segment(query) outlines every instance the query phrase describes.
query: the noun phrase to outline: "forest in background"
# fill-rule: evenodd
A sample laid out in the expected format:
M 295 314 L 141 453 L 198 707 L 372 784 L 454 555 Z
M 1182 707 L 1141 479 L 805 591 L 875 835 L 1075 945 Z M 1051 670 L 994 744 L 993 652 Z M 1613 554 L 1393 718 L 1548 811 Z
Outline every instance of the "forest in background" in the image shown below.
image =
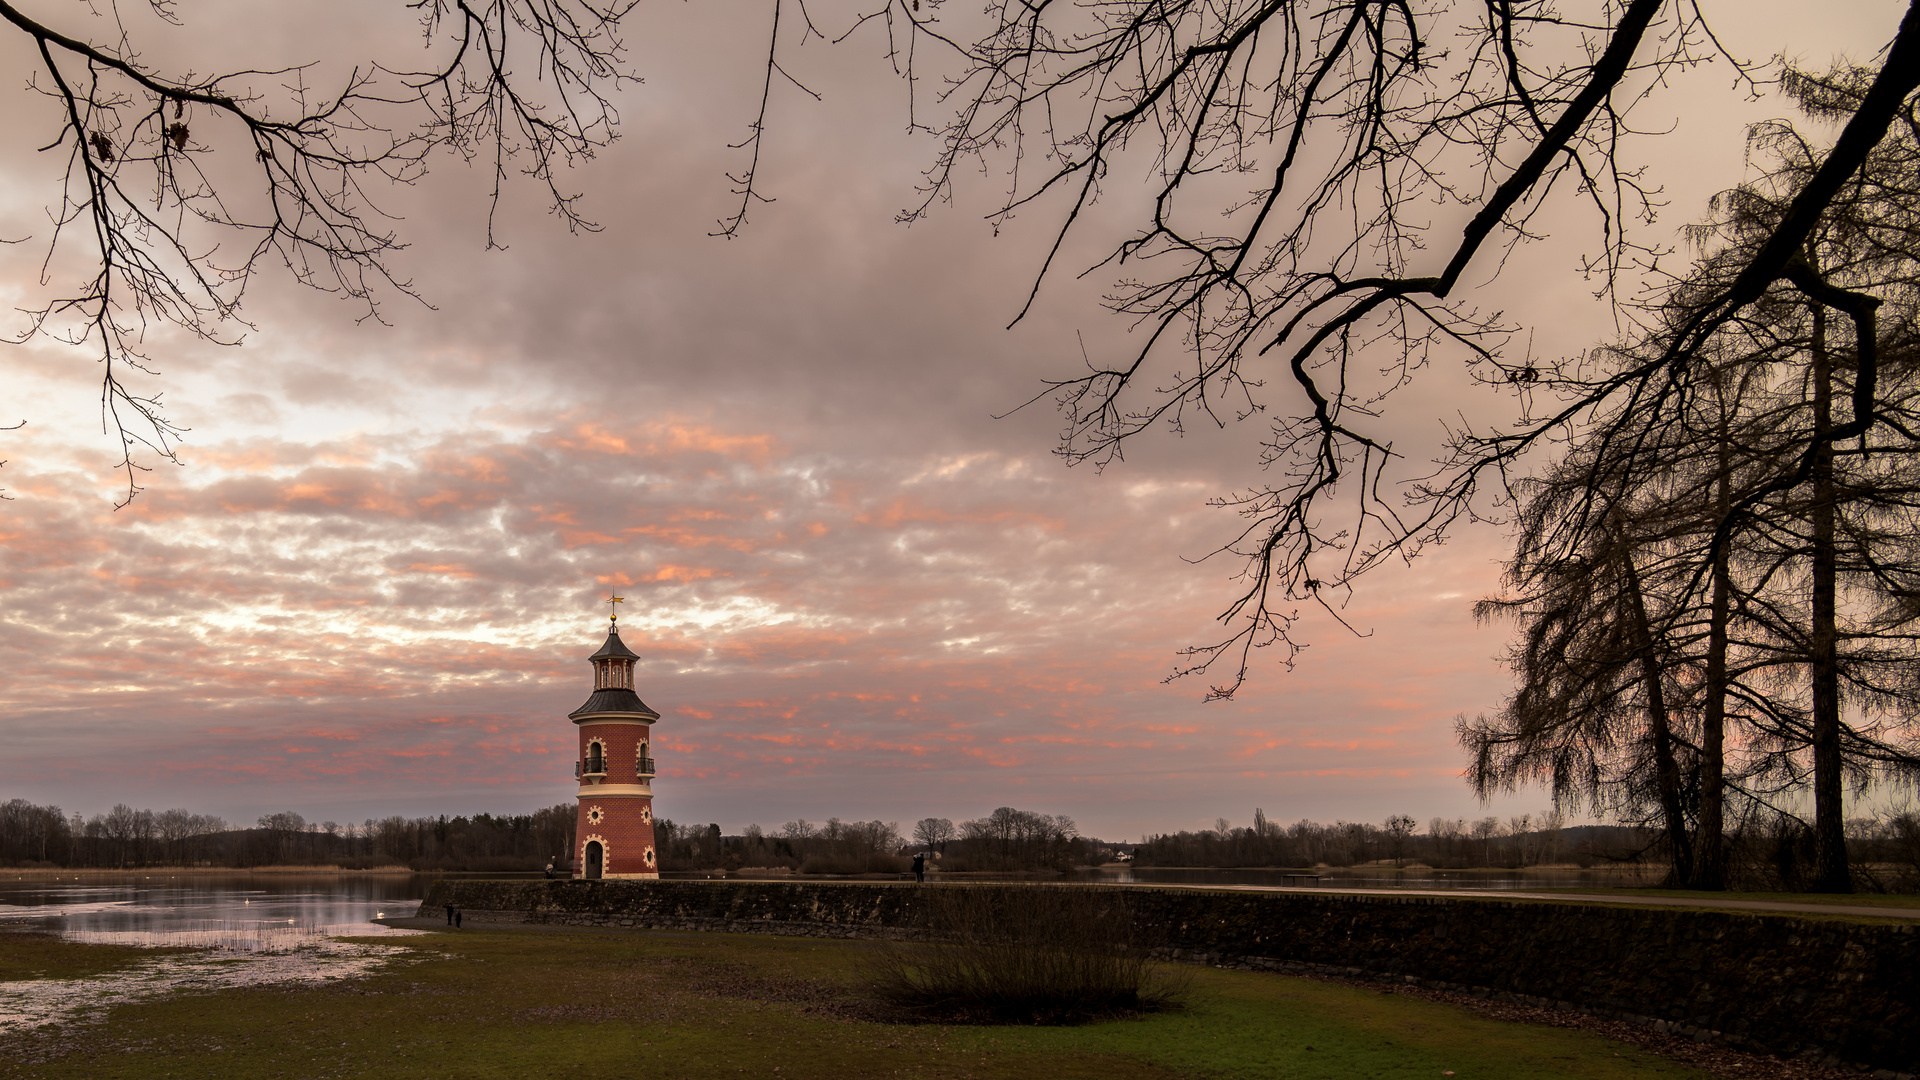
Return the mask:
M 1141 867 L 1299 868 L 1377 865 L 1436 869 L 1659 866 L 1664 852 L 1659 829 L 1632 825 L 1573 826 L 1552 814 L 1432 820 L 1423 831 L 1413 818 L 1397 814 L 1380 823 L 1299 821 L 1283 827 L 1256 809 L 1250 827 L 1218 819 L 1213 829 L 1150 835 L 1133 844 L 1082 836 L 1072 818 L 1004 807 L 978 819 L 923 818 L 904 834 L 896 821 L 795 820 L 770 830 L 751 824 L 739 835 L 724 835 L 718 824 L 698 825 L 656 820 L 656 842 L 663 872 L 768 870 L 837 875 L 905 873 L 915 852 L 930 854 L 929 868 L 945 873 L 1061 871 L 1128 860 Z M 250 827 L 181 809 L 154 811 L 121 806 L 90 817 L 16 799 L 0 804 L 0 867 L 119 869 L 172 866 L 244 868 L 271 866 L 404 867 L 415 871 L 520 872 L 542 870 L 550 860 L 567 867 L 578 808 L 564 803 L 521 814 L 371 818 L 359 823 L 313 822 L 290 810 L 262 816 Z M 1849 822 L 1847 836 L 1859 889 L 1871 891 L 1920 891 L 1920 814 L 1890 812 Z M 1813 868 L 1813 843 L 1806 827 L 1775 820 L 1732 834 L 1734 888 L 1801 892 Z
M 353 870 L 397 865 L 418 871 L 455 870 L 503 872 L 538 869 L 557 856 L 563 861 L 572 844 L 577 807 L 566 803 L 523 814 L 371 818 L 359 823 L 313 822 L 290 810 L 262 816 L 252 828 L 183 809 L 156 811 L 120 805 L 90 817 L 16 798 L 0 805 L 0 867 L 125 868 L 160 866 L 252 867 L 281 865 L 332 866 Z
M 982 818 L 959 823 L 943 818 L 923 818 L 903 837 L 898 822 L 843 822 L 834 817 L 819 826 L 804 820 L 791 821 L 770 832 L 752 824 L 739 836 L 723 836 L 718 825 L 682 826 L 664 818 L 656 824 L 656 838 L 663 870 L 703 870 L 786 869 L 801 873 L 851 874 L 905 872 L 915 852 L 934 854 L 931 865 L 947 872 L 1016 872 L 1062 870 L 1105 862 L 1120 852 L 1115 846 L 1080 834 L 1072 818 L 1002 807 Z
M 1423 833 L 1411 816 L 1396 815 L 1379 824 L 1340 821 L 1329 825 L 1306 820 L 1282 827 L 1256 809 L 1252 826 L 1237 828 L 1221 818 L 1213 829 L 1152 836 L 1132 849 L 1138 866 L 1195 867 L 1348 867 L 1372 864 L 1431 867 L 1435 869 L 1666 866 L 1666 837 L 1657 825 L 1589 825 L 1565 827 L 1560 816 L 1553 813 L 1467 819 L 1432 818 Z M 1815 868 L 1814 837 L 1806 822 L 1780 815 L 1747 823 L 1728 834 L 1730 888 L 1755 891 L 1808 891 Z M 1861 891 L 1920 891 L 1920 815 L 1908 810 L 1849 820 L 1846 833 L 1854 884 Z

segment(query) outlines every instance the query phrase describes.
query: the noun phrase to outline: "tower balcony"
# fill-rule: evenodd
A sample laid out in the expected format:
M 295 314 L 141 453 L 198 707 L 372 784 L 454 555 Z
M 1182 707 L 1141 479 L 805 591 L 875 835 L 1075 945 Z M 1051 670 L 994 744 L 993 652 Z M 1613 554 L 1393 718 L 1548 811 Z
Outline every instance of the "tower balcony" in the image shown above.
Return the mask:
M 584 762 L 576 761 L 575 778 L 590 776 L 602 776 L 607 775 L 608 771 L 604 760 L 594 760 L 590 759 Z
M 650 757 L 642 757 L 637 760 L 636 777 L 650 777 L 656 775 L 654 759 Z

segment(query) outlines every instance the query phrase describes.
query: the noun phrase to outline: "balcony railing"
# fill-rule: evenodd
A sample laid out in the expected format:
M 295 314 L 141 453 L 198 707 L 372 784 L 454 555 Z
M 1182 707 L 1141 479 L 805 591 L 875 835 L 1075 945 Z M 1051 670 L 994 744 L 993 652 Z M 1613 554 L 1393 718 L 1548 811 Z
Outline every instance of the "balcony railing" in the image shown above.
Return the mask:
M 577 779 L 587 776 L 604 776 L 610 773 L 605 761 L 589 760 L 585 762 L 575 761 L 575 775 Z M 640 757 L 637 762 L 636 777 L 648 777 L 656 774 L 654 758 L 649 757 Z

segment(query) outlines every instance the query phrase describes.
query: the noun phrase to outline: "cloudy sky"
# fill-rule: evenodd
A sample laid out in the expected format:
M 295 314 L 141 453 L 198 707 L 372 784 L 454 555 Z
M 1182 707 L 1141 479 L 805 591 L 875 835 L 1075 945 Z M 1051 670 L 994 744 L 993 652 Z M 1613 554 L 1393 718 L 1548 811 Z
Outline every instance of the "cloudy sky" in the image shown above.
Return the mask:
M 1152 436 L 1106 472 L 1064 467 L 1051 453 L 1058 418 L 1044 406 L 994 420 L 1090 353 L 1126 347 L 1127 331 L 1094 304 L 1103 281 L 1051 280 L 1033 318 L 1008 331 L 1047 241 L 1044 208 L 997 232 L 981 218 L 997 188 L 981 180 L 927 223 L 894 224 L 934 146 L 905 132 L 904 100 L 873 38 L 797 51 L 794 63 L 826 101 L 779 93 L 762 168 L 771 203 L 739 240 L 711 238 L 756 98 L 768 6 L 760 1 L 645 2 L 627 32 L 642 84 L 620 92 L 621 141 L 568 178 L 604 231 L 570 236 L 531 189 L 511 189 L 496 224 L 507 251 L 485 251 L 486 177 L 446 160 L 418 187 L 388 194 L 409 248 L 396 262 L 432 307 L 390 296 L 382 326 L 351 307 L 269 276 L 248 296 L 245 344 L 222 349 L 158 331 L 148 342 L 171 415 L 188 428 L 178 467 L 160 462 L 124 510 L 90 356 L 45 338 L 0 350 L 0 423 L 28 422 L 0 441 L 0 794 L 96 813 L 118 802 L 216 812 L 238 821 L 286 808 L 320 819 L 527 809 L 571 799 L 572 725 L 614 589 L 656 726 L 659 813 L 729 828 L 807 818 L 973 818 L 1003 804 L 1073 816 L 1088 833 L 1115 838 L 1251 818 L 1375 819 L 1539 810 L 1539 792 L 1482 808 L 1465 788 L 1451 723 L 1502 701 L 1504 628 L 1475 626 L 1468 607 L 1496 589 L 1502 532 L 1485 526 L 1365 584 L 1343 614 L 1366 638 L 1309 614 L 1296 668 L 1265 661 L 1235 701 L 1204 703 L 1200 681 L 1162 681 L 1231 595 L 1233 563 L 1191 562 L 1228 537 L 1235 519 L 1206 501 L 1250 481 L 1256 429 Z M 73 283 L 59 260 L 40 284 L 60 163 L 34 151 L 57 135 L 58 117 L 24 83 L 35 56 L 0 34 L 0 240 L 0 290 L 19 308 Z M 1723 66 L 1691 74 L 1642 118 L 1675 134 L 1634 146 L 1669 192 L 1662 229 L 1699 218 L 1707 195 L 1742 178 L 1742 123 L 1787 112 L 1781 101 L 1742 102 Z M 207 67 L 350 61 L 369 35 L 404 40 L 381 5 L 287 5 L 268 16 L 237 2 L 180 5 Z M 1702 5 L 1736 54 L 1866 57 L 1889 37 L 1905 5 L 1885 0 L 1763 4 L 1717 0 Z M 1547 242 L 1526 249 L 1484 297 L 1528 325 L 1535 352 L 1566 355 L 1606 337 L 1611 323 L 1573 271 L 1576 247 Z M 1394 406 L 1405 446 L 1431 445 L 1443 416 L 1481 407 L 1457 371 L 1437 367 Z M 23 5 L 81 37 L 107 32 L 73 0 Z

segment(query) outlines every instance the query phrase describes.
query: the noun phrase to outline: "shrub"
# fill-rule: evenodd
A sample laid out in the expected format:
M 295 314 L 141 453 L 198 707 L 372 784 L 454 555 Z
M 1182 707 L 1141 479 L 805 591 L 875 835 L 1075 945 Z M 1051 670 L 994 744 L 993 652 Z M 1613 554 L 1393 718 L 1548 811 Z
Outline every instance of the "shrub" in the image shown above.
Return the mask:
M 1048 1024 L 1067 1024 L 1176 1006 L 1185 990 L 1184 981 L 1149 959 L 1150 943 L 1136 922 L 1125 891 L 1095 886 L 952 886 L 925 888 L 921 916 L 914 939 L 879 946 L 869 955 L 864 972 L 870 990 L 895 1006 L 927 1019 Z

